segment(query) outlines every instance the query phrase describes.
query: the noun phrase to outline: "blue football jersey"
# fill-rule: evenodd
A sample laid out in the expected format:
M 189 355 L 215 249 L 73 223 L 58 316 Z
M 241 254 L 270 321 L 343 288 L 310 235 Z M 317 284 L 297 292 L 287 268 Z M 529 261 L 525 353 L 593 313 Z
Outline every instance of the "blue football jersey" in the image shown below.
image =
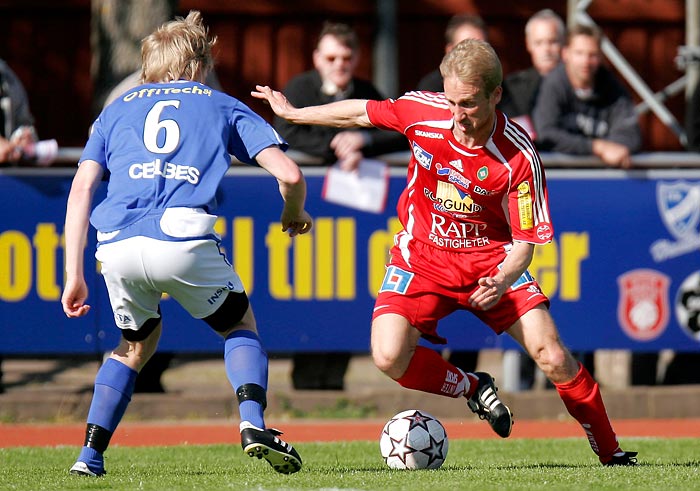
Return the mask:
M 217 206 L 215 195 L 220 182 L 230 165 L 232 155 L 244 163 L 256 166 L 255 157 L 261 150 L 274 145 L 286 150 L 287 144 L 269 124 L 239 100 L 197 82 L 179 81 L 170 83 L 144 84 L 124 93 L 121 97 L 105 108 L 94 123 L 80 160 L 94 160 L 103 166 L 108 173 L 107 197 L 91 212 L 91 224 L 102 233 L 126 229 L 146 217 L 157 219 L 166 209 L 176 207 L 200 208 L 211 214 Z M 135 234 L 167 239 L 159 230 L 140 227 L 138 233 L 120 234 L 120 238 Z M 148 220 L 156 226 L 158 220 Z

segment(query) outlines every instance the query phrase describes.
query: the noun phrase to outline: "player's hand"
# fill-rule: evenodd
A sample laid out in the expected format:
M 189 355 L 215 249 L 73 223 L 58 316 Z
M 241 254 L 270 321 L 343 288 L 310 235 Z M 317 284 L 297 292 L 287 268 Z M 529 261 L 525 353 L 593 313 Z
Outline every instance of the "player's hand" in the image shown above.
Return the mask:
M 256 85 L 256 91 L 251 91 L 251 96 L 255 98 L 260 99 L 268 103 L 275 114 L 280 117 L 287 119 L 286 118 L 295 108 L 281 92 L 273 90 L 268 86 Z
M 64 312 L 69 318 L 77 318 L 85 315 L 90 311 L 90 306 L 84 303 L 88 295 L 88 287 L 83 277 L 79 279 L 69 279 L 63 292 L 61 301 Z
M 286 217 L 284 213 L 281 220 L 282 224 L 282 231 L 288 233 L 290 237 L 294 237 L 300 234 L 304 234 L 310 231 L 312 227 L 313 221 L 310 215 L 304 209 L 303 211 L 293 218 Z
M 479 286 L 475 292 L 470 296 L 469 301 L 472 307 L 482 310 L 488 310 L 497 304 L 505 291 L 505 288 L 502 282 L 498 282 L 492 277 L 483 277 L 485 278 L 480 278 L 478 282 Z

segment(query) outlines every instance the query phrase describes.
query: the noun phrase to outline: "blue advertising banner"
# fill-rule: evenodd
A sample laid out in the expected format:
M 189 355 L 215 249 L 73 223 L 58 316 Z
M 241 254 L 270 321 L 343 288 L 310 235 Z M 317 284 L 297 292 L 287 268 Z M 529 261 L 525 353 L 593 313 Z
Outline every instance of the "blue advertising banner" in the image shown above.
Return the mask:
M 566 344 L 576 350 L 610 349 L 700 351 L 700 170 L 549 170 L 547 175 L 556 240 L 538 249 L 530 270 L 551 300 L 551 310 Z M 316 220 L 312 233 L 292 239 L 283 234 L 279 222 L 281 203 L 275 180 L 261 170 L 233 167 L 221 185 L 218 228 L 224 249 L 247 287 L 266 349 L 273 354 L 301 351 L 368 351 L 371 313 L 375 296 L 382 280 L 387 253 L 398 224 L 393 206 L 405 184 L 405 171 L 392 168 L 387 209 L 378 215 L 328 203 L 321 198 L 325 169 L 305 168 L 308 184 L 308 209 Z M 0 173 L 0 203 L 4 212 L 0 232 L 0 354 L 81 354 L 105 352 L 115 345 L 120 335 L 113 322 L 107 294 L 94 257 L 94 230 L 85 257 L 92 309 L 84 319 L 66 319 L 59 302 L 63 283 L 63 226 L 66 201 L 72 178 L 72 170 L 13 169 Z M 164 331 L 160 350 L 193 353 L 222 351 L 222 340 L 202 322 L 191 319 L 175 301 L 163 298 Z M 452 349 L 509 348 L 516 344 L 506 336 L 496 336 L 471 314 L 459 311 L 441 322 L 440 329 Z

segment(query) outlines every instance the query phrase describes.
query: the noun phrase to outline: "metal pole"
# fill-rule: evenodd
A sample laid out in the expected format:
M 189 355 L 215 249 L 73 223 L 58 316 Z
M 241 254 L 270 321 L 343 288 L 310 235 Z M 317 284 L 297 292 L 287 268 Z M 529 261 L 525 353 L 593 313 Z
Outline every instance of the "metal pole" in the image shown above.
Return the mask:
M 700 45 L 700 0 L 686 0 L 686 45 L 695 55 Z M 686 93 L 686 100 L 689 101 L 694 90 L 700 78 L 700 64 L 693 55 L 692 61 L 688 63 L 686 71 L 687 78 Z
M 567 0 L 567 26 L 571 27 L 576 24 L 578 20 L 577 16 L 579 12 L 586 12 L 587 8 L 589 7 L 593 0 Z
M 669 98 L 684 91 L 687 86 L 687 75 L 684 75 L 670 84 L 660 91 L 655 93 L 654 97 L 658 102 L 662 103 Z M 635 110 L 638 116 L 649 111 L 649 106 L 644 100 L 635 106 Z
M 398 36 L 397 21 L 397 9 L 396 0 L 377 0 L 377 32 L 373 52 L 373 80 L 375 85 L 385 97 L 394 97 L 398 95 L 398 53 L 397 40 Z

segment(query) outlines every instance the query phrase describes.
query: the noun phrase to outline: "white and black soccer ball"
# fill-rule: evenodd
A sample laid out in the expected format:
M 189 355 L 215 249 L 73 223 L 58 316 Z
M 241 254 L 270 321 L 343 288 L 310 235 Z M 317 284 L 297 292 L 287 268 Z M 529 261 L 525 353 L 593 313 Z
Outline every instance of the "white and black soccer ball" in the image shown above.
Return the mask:
M 385 424 L 380 437 L 380 448 L 381 454 L 388 466 L 395 469 L 437 469 L 444 463 L 448 450 L 448 437 L 442 424 L 435 417 L 423 411 L 413 409 L 398 413 Z

